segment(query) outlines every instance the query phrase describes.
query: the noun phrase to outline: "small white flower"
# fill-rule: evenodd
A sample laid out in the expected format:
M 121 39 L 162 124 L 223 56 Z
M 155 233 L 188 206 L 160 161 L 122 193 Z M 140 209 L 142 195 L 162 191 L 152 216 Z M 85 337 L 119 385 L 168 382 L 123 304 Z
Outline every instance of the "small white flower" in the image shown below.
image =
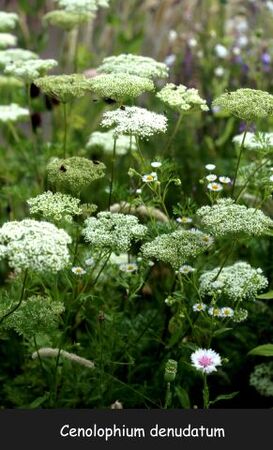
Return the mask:
M 206 176 L 206 179 L 210 182 L 212 182 L 216 180 L 217 179 L 217 175 L 213 174 L 210 174 Z
M 172 30 L 169 31 L 169 37 L 168 35 L 169 41 L 169 42 L 173 42 L 177 39 L 178 33 L 177 35 L 177 31 L 176 31 L 172 29 Z
M 193 310 L 193 311 L 197 312 L 201 312 L 206 310 L 207 306 L 206 304 L 202 303 L 197 303 L 195 304 L 194 304 L 192 308 Z
M 136 189 L 136 194 L 141 194 L 142 193 L 142 189 L 140 188 L 138 189 Z
M 95 261 L 93 257 L 90 257 L 86 259 L 85 262 L 86 266 L 91 266 L 93 265 Z
M 222 307 L 220 311 L 221 311 L 220 316 L 225 318 L 226 317 L 233 317 L 234 313 L 234 310 L 232 308 L 228 307 Z
M 221 317 L 221 309 L 217 307 L 210 307 L 208 310 L 208 314 L 214 317 Z
M 127 273 L 131 273 L 137 271 L 138 269 L 138 268 L 137 264 L 133 263 L 127 263 L 125 264 L 121 264 L 119 267 L 120 270 Z
M 193 353 L 191 354 L 191 358 L 192 364 L 196 369 L 204 373 L 204 374 L 208 374 L 217 370 L 217 368 L 216 367 L 221 365 L 221 359 L 220 355 L 213 350 L 211 349 L 204 349 L 200 348 Z
M 273 181 L 273 175 L 271 175 L 269 179 L 272 183 Z
M 142 181 L 146 183 L 149 183 L 157 181 L 158 179 L 156 172 L 151 172 L 153 173 L 147 174 L 142 176 Z
M 220 176 L 219 179 L 219 181 L 223 184 L 227 184 L 231 183 L 231 179 L 228 177 L 224 176 Z
M 242 50 L 238 47 L 234 47 L 233 50 L 232 49 L 234 55 L 236 56 L 240 55 L 241 51 Z
M 213 183 L 209 183 L 207 187 L 210 191 L 217 192 L 221 191 L 223 188 L 223 186 L 219 183 L 211 182 Z
M 194 38 L 190 38 L 188 41 L 188 43 L 189 47 L 194 48 L 197 46 L 197 40 Z
M 151 260 L 149 261 L 148 262 L 148 266 L 152 267 L 156 264 Z
M 71 269 L 74 274 L 77 275 L 81 276 L 87 273 L 86 272 L 82 267 L 76 266 L 78 267 L 72 267 L 72 269 Z
M 171 54 L 169 55 L 165 58 L 164 62 L 168 67 L 173 65 L 176 60 L 176 56 L 175 54 Z
M 196 269 L 189 265 L 183 265 L 179 268 L 178 272 L 186 275 L 187 274 L 194 272 Z
M 157 161 L 153 161 L 152 163 L 151 161 L 151 166 L 154 168 L 158 168 L 162 166 L 162 163 Z
M 224 75 L 225 71 L 225 69 L 221 66 L 219 66 L 215 68 L 214 72 L 215 76 L 220 77 L 222 77 Z
M 181 217 L 176 218 L 176 221 L 179 223 L 185 224 L 188 223 L 192 223 L 192 218 L 183 216 Z
M 216 167 L 216 165 L 212 164 L 208 164 L 204 167 L 209 171 L 213 171 Z
M 242 35 L 238 38 L 237 43 L 237 45 L 242 48 L 242 47 L 246 47 L 249 41 L 248 40 L 247 36 L 243 35 Z
M 217 44 L 215 47 L 215 52 L 218 57 L 222 59 L 225 59 L 228 55 L 229 53 L 226 47 L 220 44 Z

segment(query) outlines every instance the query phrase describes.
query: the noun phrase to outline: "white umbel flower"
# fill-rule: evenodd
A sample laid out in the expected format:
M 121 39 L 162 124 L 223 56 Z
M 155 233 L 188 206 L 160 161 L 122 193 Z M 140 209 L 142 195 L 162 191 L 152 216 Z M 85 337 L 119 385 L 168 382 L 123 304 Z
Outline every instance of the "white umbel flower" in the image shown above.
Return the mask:
M 18 105 L 14 103 L 13 104 L 7 105 L 0 105 L 0 122 L 16 122 L 20 120 L 27 119 L 29 116 L 29 110 L 25 108 L 23 108 Z
M 100 132 L 96 131 L 91 134 L 85 148 L 94 149 L 94 150 L 98 149 L 101 150 L 107 154 L 111 154 L 112 156 L 114 144 L 115 135 L 114 137 L 114 131 L 111 129 L 105 132 Z M 134 139 L 127 135 L 119 135 L 116 139 L 116 155 L 124 155 L 128 153 L 131 148 L 131 151 L 136 151 L 137 147 Z
M 109 0 L 55 0 L 58 4 L 58 6 L 66 10 L 67 11 L 79 14 L 89 12 L 95 12 L 98 8 L 99 7 L 108 7 L 109 5 Z
M 204 374 L 209 374 L 217 370 L 217 366 L 221 366 L 221 358 L 219 354 L 213 350 L 211 349 L 204 349 L 200 348 L 193 353 L 191 355 L 192 366 L 203 373 Z
M 115 136 L 119 136 L 121 134 L 127 134 L 139 137 L 143 139 L 147 139 L 157 133 L 165 133 L 167 129 L 167 120 L 165 116 L 146 110 L 148 109 L 133 106 L 131 107 L 127 106 L 113 111 L 108 111 L 104 113 L 101 123 L 102 126 L 107 128 L 114 127 L 113 131 Z
M 59 229 L 54 225 L 48 222 L 42 221 L 41 222 L 29 219 L 19 221 L 6 222 L 0 229 L 0 259 L 5 258 L 8 260 L 10 266 L 15 269 L 27 269 L 38 272 L 51 272 L 55 273 L 63 269 L 68 265 L 70 256 L 69 255 L 68 246 L 72 241 L 69 235 L 63 229 Z
M 11 47 L 16 46 L 17 42 L 17 38 L 15 35 L 8 33 L 0 33 L 0 48 L 5 49 L 8 47 Z
M 9 12 L 1 11 L 0 12 L 0 30 L 3 31 L 7 31 L 15 28 L 15 27 L 19 20 L 18 14 Z
M 19 61 L 26 61 L 32 59 L 38 58 L 39 57 L 35 53 L 25 49 L 15 48 L 13 49 L 0 50 L 0 65 L 5 67 L 8 64 L 12 62 Z
M 6 65 L 4 72 L 5 74 L 14 76 L 23 80 L 29 83 L 33 81 L 36 78 L 46 75 L 47 72 L 52 69 L 58 65 L 57 61 L 53 59 L 32 59 L 27 61 L 18 61 L 12 62 Z

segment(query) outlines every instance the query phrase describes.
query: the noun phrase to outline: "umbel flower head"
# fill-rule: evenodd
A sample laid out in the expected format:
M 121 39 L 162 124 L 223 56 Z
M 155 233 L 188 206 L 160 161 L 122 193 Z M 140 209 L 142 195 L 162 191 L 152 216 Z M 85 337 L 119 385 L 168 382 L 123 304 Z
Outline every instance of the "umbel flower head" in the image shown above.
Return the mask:
M 102 74 L 90 79 L 89 81 L 91 92 L 95 94 L 101 98 L 109 98 L 118 101 L 122 101 L 128 98 L 135 98 L 139 96 L 145 92 L 150 92 L 154 90 L 154 84 L 150 79 L 137 76 L 125 73 L 118 73 L 114 74 Z
M 165 63 L 158 62 L 151 58 L 138 55 L 130 54 L 121 54 L 117 56 L 112 56 L 104 58 L 102 63 L 97 69 L 98 72 L 105 73 L 118 73 L 136 75 L 140 77 L 148 78 L 152 79 L 161 78 L 168 78 L 169 69 Z
M 69 261 L 69 255 L 68 246 L 71 242 L 71 238 L 63 229 L 59 229 L 53 224 L 43 221 L 40 222 L 35 220 L 26 219 L 21 221 L 14 221 L 5 223 L 0 229 L 0 259 L 7 259 L 11 267 L 15 269 L 28 269 L 35 272 L 50 272 L 54 273 L 60 271 L 68 265 Z
M 55 0 L 61 8 L 63 8 L 67 11 L 80 14 L 88 12 L 95 12 L 98 8 L 99 7 L 108 7 L 109 5 L 109 0 Z
M 214 100 L 212 106 L 214 107 L 218 107 L 239 118 L 247 122 L 254 122 L 258 119 L 263 119 L 272 115 L 273 115 L 273 96 L 267 92 L 248 88 L 242 88 L 235 91 L 226 93 L 223 94 Z
M 122 107 L 116 110 L 104 112 L 101 124 L 102 127 L 115 127 L 113 131 L 115 136 L 119 136 L 121 134 L 127 134 L 140 137 L 141 138 L 146 139 L 157 133 L 165 133 L 167 128 L 167 118 L 163 115 L 148 111 L 147 109 L 133 106 L 133 107 L 126 106 L 128 107 Z
M 22 79 L 26 82 L 32 82 L 36 78 L 43 76 L 50 70 L 57 66 L 58 62 L 53 59 L 33 59 L 26 61 L 17 61 L 7 64 L 4 71 L 5 74 L 14 76 Z
M 259 394 L 267 397 L 271 396 L 272 398 L 273 394 L 273 361 L 268 362 L 270 363 L 266 363 L 260 364 L 255 366 L 253 371 L 250 376 L 250 385 L 254 387 L 258 392 Z
M 139 224 L 138 218 L 132 215 L 127 215 L 119 213 L 104 212 L 100 212 L 96 218 L 92 217 L 85 220 L 85 227 L 82 233 L 86 241 L 90 243 L 95 248 L 107 250 L 117 253 L 117 254 L 129 251 L 132 243 L 141 239 L 145 236 L 147 230 L 146 226 Z
M 81 24 L 85 23 L 95 17 L 91 12 L 85 12 L 77 13 L 64 10 L 55 10 L 49 12 L 43 16 L 43 23 L 58 27 L 63 29 L 69 31 Z
M 168 234 L 163 234 L 157 237 L 152 241 L 144 244 L 141 249 L 144 257 L 148 259 L 152 259 L 154 258 L 169 264 L 175 269 L 179 269 L 189 258 L 195 257 L 207 250 L 209 248 L 213 241 L 209 235 L 205 234 L 198 230 L 194 229 L 188 230 L 184 229 L 180 229 Z
M 0 33 L 0 48 L 4 49 L 8 47 L 16 46 L 17 42 L 17 38 L 15 35 L 8 33 Z
M 244 139 L 244 147 L 249 150 L 258 151 L 262 153 L 272 152 L 273 150 L 273 133 L 271 132 L 258 132 L 260 133 L 247 132 L 244 138 L 244 133 L 242 133 L 233 137 L 233 141 L 236 145 L 241 146 Z
M 64 306 L 62 302 L 50 299 L 49 297 L 43 297 L 39 295 L 35 295 L 28 298 L 22 302 L 19 309 L 18 309 L 5 320 L 4 327 L 7 329 L 12 329 L 21 335 L 27 338 L 32 338 L 38 334 L 47 334 L 57 329 L 58 321 L 60 315 L 64 310 Z M 8 301 L 1 302 L 1 317 L 6 314 L 16 306 L 17 301 L 6 300 Z
M 23 108 L 18 105 L 13 103 L 14 104 L 6 105 L 0 105 L 0 122 L 15 122 L 26 119 L 29 117 L 29 110 L 25 108 Z
M 105 132 L 100 132 L 96 131 L 91 134 L 87 143 L 86 148 L 93 150 L 101 150 L 106 153 L 112 155 L 113 151 L 114 139 L 114 133 L 111 129 Z M 126 135 L 118 135 L 116 142 L 116 155 L 124 155 L 128 153 L 130 148 L 132 152 L 138 149 L 135 142 L 130 136 Z
M 80 199 L 71 196 L 67 194 L 63 194 L 59 192 L 55 193 L 48 191 L 33 198 L 27 200 L 30 210 L 30 214 L 38 214 L 42 215 L 45 219 L 49 220 L 58 221 L 64 220 L 70 222 L 72 221 L 73 216 L 81 215 L 83 211 L 80 205 Z
M 213 206 L 204 206 L 197 210 L 197 216 L 200 220 L 202 227 L 211 234 L 217 237 L 222 237 L 228 235 L 258 236 L 267 234 L 273 225 L 273 221 L 260 210 L 253 208 L 249 208 L 244 205 L 236 204 L 233 199 L 229 198 L 224 199 L 219 199 Z
M 71 192 L 78 195 L 80 192 L 94 181 L 104 176 L 105 166 L 104 164 L 98 161 L 94 162 L 83 157 L 75 157 L 77 156 L 64 159 L 55 158 L 51 161 L 49 163 L 47 167 L 48 176 L 48 180 L 50 184 L 55 186 L 57 190 Z
M 217 370 L 217 366 L 220 366 L 222 362 L 221 363 L 221 358 L 219 354 L 213 350 L 211 349 L 204 349 L 200 348 L 191 354 L 191 356 L 192 366 L 196 368 L 197 370 L 202 372 L 204 374 L 209 374 Z
M 35 79 L 35 85 L 41 89 L 43 93 L 51 97 L 57 98 L 60 102 L 65 103 L 72 101 L 73 99 L 82 97 L 90 88 L 88 80 L 86 77 L 80 74 L 72 74 L 70 75 L 53 75 Z
M 7 76 L 3 75 L 0 75 L 0 89 L 17 88 L 22 88 L 24 85 L 24 83 L 20 80 L 14 77 Z
M 25 61 L 38 58 L 38 54 L 37 56 L 34 52 L 28 50 L 17 48 L 13 49 L 0 50 L 0 66 L 4 66 L 4 67 L 8 64 L 12 62 L 19 61 Z
M 216 298 L 224 298 L 233 302 L 250 300 L 254 300 L 260 291 L 267 287 L 268 283 L 266 277 L 262 274 L 262 270 L 251 267 L 247 262 L 238 262 L 223 269 L 217 279 L 216 278 L 219 271 L 219 267 L 202 274 L 200 278 L 200 292 L 201 296 L 212 296 Z
M 162 102 L 166 104 L 171 108 L 181 113 L 185 113 L 198 110 L 205 111 L 209 110 L 205 100 L 200 97 L 197 89 L 192 88 L 188 88 L 183 85 L 177 85 L 170 83 L 165 85 L 162 90 L 156 95 Z
M 8 31 L 15 28 L 19 20 L 18 14 L 9 12 L 0 11 L 0 31 Z

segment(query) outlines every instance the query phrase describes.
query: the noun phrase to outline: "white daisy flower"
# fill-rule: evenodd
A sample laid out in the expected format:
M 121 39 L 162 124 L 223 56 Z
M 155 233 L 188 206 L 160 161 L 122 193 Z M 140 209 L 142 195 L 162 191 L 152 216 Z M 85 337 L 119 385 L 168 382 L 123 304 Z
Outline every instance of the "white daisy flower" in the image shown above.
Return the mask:
M 179 223 L 185 224 L 188 223 L 192 223 L 192 218 L 183 216 L 181 217 L 176 218 L 176 221 Z
M 212 182 L 213 183 L 209 183 L 207 187 L 210 191 L 217 192 L 221 191 L 223 188 L 223 187 L 220 183 Z
M 85 274 L 86 274 L 86 272 L 82 267 L 76 266 L 77 267 L 72 267 L 72 269 L 71 269 L 74 274 L 77 275 L 81 276 Z
M 183 265 L 179 268 L 178 272 L 184 274 L 188 274 L 194 272 L 196 269 L 189 265 Z
M 216 180 L 217 179 L 217 175 L 213 174 L 210 174 L 206 176 L 206 179 L 210 182 L 212 182 Z
M 205 374 L 209 374 L 217 370 L 217 366 L 221 366 L 221 358 L 219 354 L 213 350 L 211 349 L 204 349 L 200 348 L 193 353 L 191 355 L 192 366 L 194 367 Z
M 138 268 L 137 264 L 133 263 L 127 263 L 125 264 L 121 264 L 119 267 L 120 270 L 127 273 L 131 273 L 137 271 L 138 269 Z
M 228 177 L 224 176 L 220 176 L 219 179 L 219 181 L 223 184 L 227 184 L 231 183 L 231 179 Z
M 157 181 L 158 179 L 156 172 L 151 172 L 153 173 L 147 174 L 142 176 L 142 181 L 146 183 L 149 183 Z
M 158 161 L 153 161 L 152 163 L 151 161 L 151 166 L 154 168 L 158 168 L 162 166 L 162 163 Z
M 208 310 L 208 314 L 214 317 L 221 317 L 221 313 L 222 313 L 220 308 L 216 307 L 210 307 Z
M 209 171 L 211 171 L 215 169 L 217 167 L 213 164 L 208 164 L 204 167 Z
M 230 317 L 233 317 L 234 313 L 234 310 L 232 308 L 228 307 L 222 307 L 220 311 L 221 311 L 221 317 L 225 318 L 228 317 L 226 318 Z
M 206 310 L 207 306 L 206 304 L 199 302 L 201 303 L 198 303 L 194 304 L 192 308 L 193 310 L 193 311 L 197 312 L 201 312 Z
M 140 188 L 138 189 L 136 189 L 136 194 L 141 194 L 142 193 L 142 189 Z

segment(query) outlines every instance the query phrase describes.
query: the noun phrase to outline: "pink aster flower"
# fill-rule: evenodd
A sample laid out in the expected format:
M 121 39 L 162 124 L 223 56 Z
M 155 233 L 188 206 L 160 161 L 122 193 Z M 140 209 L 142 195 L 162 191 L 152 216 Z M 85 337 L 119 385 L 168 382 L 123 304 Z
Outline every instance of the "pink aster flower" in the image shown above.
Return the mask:
M 198 349 L 193 353 L 191 354 L 191 358 L 192 364 L 196 369 L 204 373 L 204 374 L 208 374 L 217 370 L 217 366 L 221 365 L 221 359 L 220 355 L 213 350 L 211 349 Z

